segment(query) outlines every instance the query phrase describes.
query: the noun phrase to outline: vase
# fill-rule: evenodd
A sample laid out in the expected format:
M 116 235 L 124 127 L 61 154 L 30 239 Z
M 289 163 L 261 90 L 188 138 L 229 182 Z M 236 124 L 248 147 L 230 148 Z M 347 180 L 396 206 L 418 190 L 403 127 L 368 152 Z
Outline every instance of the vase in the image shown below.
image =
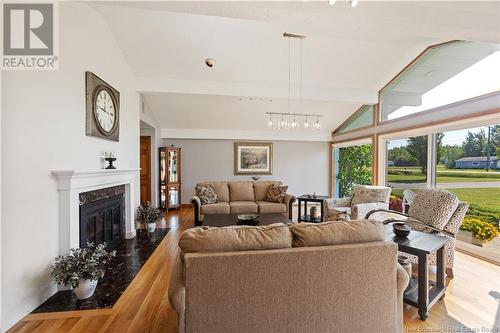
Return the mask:
M 318 211 L 316 206 L 312 206 L 310 209 L 309 213 L 311 220 L 317 220 L 318 218 Z
M 73 289 L 74 292 L 78 299 L 82 300 L 90 297 L 93 295 L 97 285 L 98 281 L 99 280 L 91 280 L 87 279 L 85 280 L 80 280 L 79 286 Z
M 156 222 L 152 222 L 154 223 L 147 223 L 147 229 L 149 233 L 151 233 L 155 231 L 156 227 Z
M 411 279 L 412 276 L 412 265 L 411 261 L 409 257 L 403 255 L 399 255 L 398 258 L 398 262 L 408 274 Z

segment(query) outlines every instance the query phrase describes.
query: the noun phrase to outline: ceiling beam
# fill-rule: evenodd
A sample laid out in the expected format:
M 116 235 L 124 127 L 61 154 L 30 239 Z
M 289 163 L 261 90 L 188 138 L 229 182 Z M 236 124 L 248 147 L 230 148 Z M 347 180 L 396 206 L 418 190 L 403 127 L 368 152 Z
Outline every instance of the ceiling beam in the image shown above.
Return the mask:
M 136 90 L 141 93 L 170 93 L 195 94 L 225 96 L 273 98 L 279 99 L 288 98 L 288 85 L 246 83 L 240 82 L 206 81 L 145 77 L 138 77 L 136 80 Z M 372 91 L 341 87 L 318 87 L 304 86 L 302 95 L 304 100 L 332 102 L 344 102 L 364 104 L 373 104 L 377 103 L 377 91 Z M 293 87 L 293 91 L 297 91 L 297 87 Z M 292 96 L 293 100 L 299 96 Z

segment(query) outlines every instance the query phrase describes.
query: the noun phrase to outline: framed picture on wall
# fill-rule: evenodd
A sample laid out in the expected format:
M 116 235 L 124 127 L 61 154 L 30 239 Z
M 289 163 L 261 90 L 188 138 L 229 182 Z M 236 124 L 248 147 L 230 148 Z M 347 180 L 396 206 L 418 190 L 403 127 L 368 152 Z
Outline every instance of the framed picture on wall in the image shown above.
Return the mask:
M 273 146 L 272 143 L 254 142 L 234 142 L 234 175 L 272 175 Z

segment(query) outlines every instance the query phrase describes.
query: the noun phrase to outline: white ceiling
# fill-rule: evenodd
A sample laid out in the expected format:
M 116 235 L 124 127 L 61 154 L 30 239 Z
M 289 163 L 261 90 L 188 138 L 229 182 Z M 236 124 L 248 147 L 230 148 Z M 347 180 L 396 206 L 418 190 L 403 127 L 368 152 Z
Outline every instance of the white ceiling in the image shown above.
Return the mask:
M 283 32 L 301 32 L 310 35 L 303 43 L 303 95 L 302 112 L 324 114 L 324 131 L 329 133 L 364 103 L 376 103 L 377 91 L 428 45 L 458 39 L 500 43 L 500 2 L 383 2 L 361 1 L 357 8 L 351 8 L 347 2 L 338 1 L 333 7 L 327 1 L 315 2 L 158 2 L 101 2 L 93 4 L 108 23 L 137 78 L 137 90 L 145 94 L 145 99 L 162 127 L 176 130 L 205 129 L 209 130 L 226 129 L 266 130 L 265 111 L 285 111 L 288 92 L 288 42 L 282 36 Z M 298 84 L 298 42 L 292 43 L 292 82 Z M 203 62 L 208 57 L 216 59 L 217 66 L 210 70 Z M 295 85 L 292 89 L 292 97 L 298 97 L 298 89 Z M 300 140 L 303 134 L 297 132 L 296 139 Z

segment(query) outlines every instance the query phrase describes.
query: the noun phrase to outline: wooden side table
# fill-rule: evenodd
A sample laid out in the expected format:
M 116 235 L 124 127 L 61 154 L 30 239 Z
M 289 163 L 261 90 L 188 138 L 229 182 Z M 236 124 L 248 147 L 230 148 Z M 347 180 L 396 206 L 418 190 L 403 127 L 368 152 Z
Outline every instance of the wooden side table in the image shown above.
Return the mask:
M 306 195 L 302 195 L 297 198 L 298 200 L 298 222 L 324 222 L 324 201 L 330 198 L 329 196 L 320 195 L 312 196 Z M 316 203 L 320 203 L 321 206 L 320 219 L 314 218 L 309 215 L 307 209 L 307 205 L 309 202 Z M 302 204 L 304 204 L 304 214 L 302 214 Z
M 403 299 L 404 303 L 417 307 L 420 319 L 424 321 L 428 318 L 428 311 L 438 300 L 444 297 L 446 289 L 445 282 L 444 246 L 448 239 L 442 236 L 434 234 L 430 234 L 414 230 L 411 231 L 409 236 L 404 238 L 396 237 L 392 231 L 392 227 L 386 225 L 385 229 L 387 241 L 391 241 L 397 244 L 399 251 L 417 256 L 418 258 L 418 277 L 411 277 L 409 285 L 405 290 Z M 428 267 L 428 256 L 435 251 L 436 253 L 436 263 L 437 268 L 436 281 L 430 281 Z

